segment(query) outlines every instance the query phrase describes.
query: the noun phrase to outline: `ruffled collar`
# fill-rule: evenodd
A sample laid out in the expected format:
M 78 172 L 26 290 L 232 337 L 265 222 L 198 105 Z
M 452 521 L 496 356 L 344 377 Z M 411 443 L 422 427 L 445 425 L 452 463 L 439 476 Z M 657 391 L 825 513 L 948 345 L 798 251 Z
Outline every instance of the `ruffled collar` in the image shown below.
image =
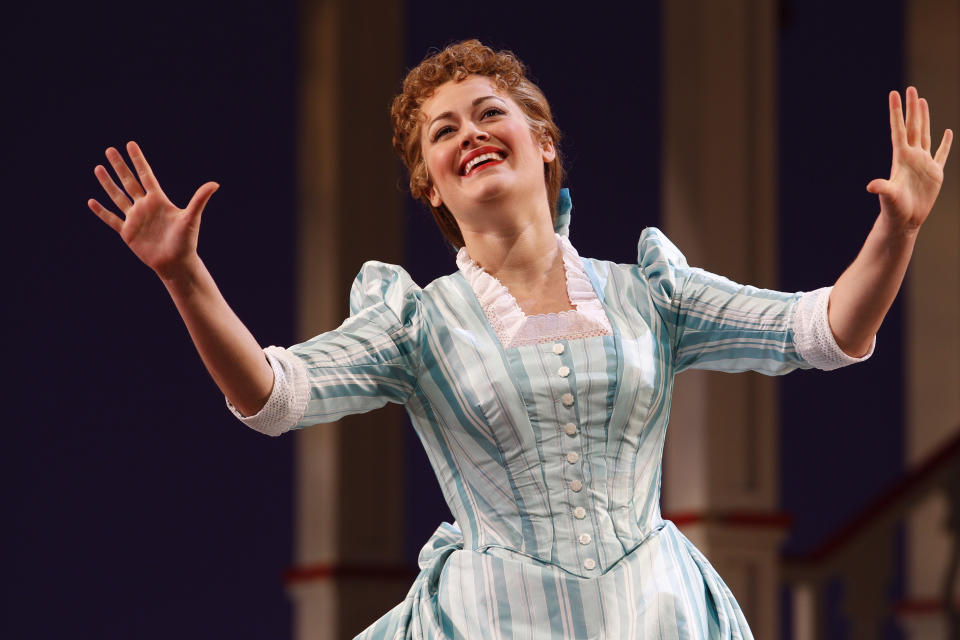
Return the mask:
M 457 266 L 473 290 L 484 312 L 499 338 L 504 348 L 612 334 L 609 321 L 586 273 L 579 256 L 567 238 L 557 233 L 556 237 L 563 261 L 568 298 L 575 308 L 557 313 L 526 316 L 507 288 L 487 272 L 470 257 L 465 247 L 460 249 L 457 255 Z

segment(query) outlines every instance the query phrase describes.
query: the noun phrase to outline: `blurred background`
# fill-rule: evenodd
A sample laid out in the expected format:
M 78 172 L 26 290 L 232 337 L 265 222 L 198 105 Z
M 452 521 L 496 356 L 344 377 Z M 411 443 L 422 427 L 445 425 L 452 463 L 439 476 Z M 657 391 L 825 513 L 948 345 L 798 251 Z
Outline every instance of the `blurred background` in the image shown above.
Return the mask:
M 337 638 L 355 635 L 402 598 L 415 575 L 418 550 L 441 521 L 451 519 L 417 437 L 396 408 L 272 439 L 235 421 L 205 371 L 162 284 L 85 205 L 90 196 L 106 201 L 92 172 L 106 148 L 138 140 L 168 196 L 181 207 L 205 180 L 222 184 L 205 211 L 199 252 L 227 299 L 262 344 L 289 345 L 336 326 L 347 313 L 346 293 L 363 260 L 402 263 L 421 286 L 457 267 L 427 210 L 410 199 L 390 142 L 389 105 L 403 78 L 428 52 L 469 37 L 517 53 L 552 103 L 574 204 L 571 240 L 583 256 L 635 263 L 637 238 L 645 226 L 661 226 L 694 264 L 759 286 L 805 291 L 832 284 L 855 256 L 879 210 L 866 182 L 889 174 L 888 92 L 914 83 L 931 102 L 935 145 L 945 127 L 960 128 L 960 1 L 840 3 L 816 0 L 590 3 L 561 10 L 555 3 L 455 4 L 435 0 L 167 2 L 19 3 L 5 9 L 0 31 L 5 86 L 3 164 L 9 392 L 2 449 L 3 587 L 0 638 Z M 677 397 L 697 399 L 675 410 L 667 445 L 663 508 L 705 552 L 736 593 L 758 638 L 945 638 L 956 625 L 960 399 L 960 163 L 952 157 L 943 194 L 923 234 L 904 290 L 880 330 L 876 353 L 867 363 L 827 374 L 803 370 L 773 381 L 754 376 L 680 376 Z

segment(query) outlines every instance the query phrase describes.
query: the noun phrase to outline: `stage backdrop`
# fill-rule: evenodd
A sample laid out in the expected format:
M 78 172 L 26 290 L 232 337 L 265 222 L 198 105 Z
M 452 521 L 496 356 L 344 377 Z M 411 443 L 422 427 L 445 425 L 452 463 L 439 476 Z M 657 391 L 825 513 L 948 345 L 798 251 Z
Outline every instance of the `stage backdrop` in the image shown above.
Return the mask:
M 12 638 L 281 638 L 290 636 L 289 610 L 281 575 L 292 559 L 292 438 L 269 439 L 243 427 L 226 412 L 160 283 L 85 206 L 86 198 L 102 194 L 92 172 L 107 146 L 139 141 L 169 196 L 180 205 L 207 179 L 222 183 L 204 215 L 200 253 L 236 311 L 264 345 L 293 342 L 294 292 L 297 11 L 293 2 L 171 2 L 15 5 L 0 26 L 6 97 L 2 156 L 5 236 L 7 378 L 12 381 L 0 463 L 5 574 L 0 636 Z M 518 52 L 551 100 L 561 130 L 574 206 L 571 237 L 582 255 L 632 263 L 640 230 L 659 221 L 659 10 L 656 2 L 604 9 L 586 5 L 569 10 L 463 6 L 429 0 L 410 0 L 407 5 L 408 65 L 416 64 L 428 49 L 471 36 Z M 806 290 L 832 283 L 855 255 L 878 209 L 862 187 L 889 169 L 886 91 L 902 86 L 901 3 L 872 3 L 869 14 L 826 2 L 784 2 L 781 28 L 780 119 L 781 288 Z M 901 323 L 895 306 L 882 331 L 871 364 L 827 375 L 797 372 L 782 381 L 782 505 L 796 519 L 787 549 L 806 550 L 900 472 L 902 457 Z M 408 433 L 406 549 L 409 562 L 438 523 L 450 518 L 413 432 Z M 455 268 L 452 254 L 420 205 L 409 204 L 407 268 L 421 285 Z

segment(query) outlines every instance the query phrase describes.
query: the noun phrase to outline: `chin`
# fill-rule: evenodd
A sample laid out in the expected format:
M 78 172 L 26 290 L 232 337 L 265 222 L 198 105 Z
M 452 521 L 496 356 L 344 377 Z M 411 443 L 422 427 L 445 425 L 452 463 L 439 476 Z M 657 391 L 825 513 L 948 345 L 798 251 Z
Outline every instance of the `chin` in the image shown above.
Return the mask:
M 470 199 L 481 202 L 485 202 L 499 200 L 512 195 L 524 192 L 522 186 L 508 176 L 491 174 L 486 176 L 476 176 L 479 180 L 469 185 L 465 191 Z
M 503 199 L 510 195 L 510 190 L 503 187 L 503 185 L 493 184 L 482 185 L 482 188 L 472 192 L 472 200 L 479 202 L 491 202 Z

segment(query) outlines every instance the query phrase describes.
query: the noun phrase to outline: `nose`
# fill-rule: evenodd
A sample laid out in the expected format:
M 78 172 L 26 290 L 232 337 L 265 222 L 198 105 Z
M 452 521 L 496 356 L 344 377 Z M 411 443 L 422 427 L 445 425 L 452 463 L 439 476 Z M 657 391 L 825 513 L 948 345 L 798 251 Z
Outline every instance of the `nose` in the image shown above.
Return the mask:
M 462 149 L 467 149 L 475 142 L 484 142 L 489 140 L 489 135 L 484 131 L 476 126 L 476 124 L 471 123 L 462 129 L 462 134 L 463 136 L 460 145 Z

